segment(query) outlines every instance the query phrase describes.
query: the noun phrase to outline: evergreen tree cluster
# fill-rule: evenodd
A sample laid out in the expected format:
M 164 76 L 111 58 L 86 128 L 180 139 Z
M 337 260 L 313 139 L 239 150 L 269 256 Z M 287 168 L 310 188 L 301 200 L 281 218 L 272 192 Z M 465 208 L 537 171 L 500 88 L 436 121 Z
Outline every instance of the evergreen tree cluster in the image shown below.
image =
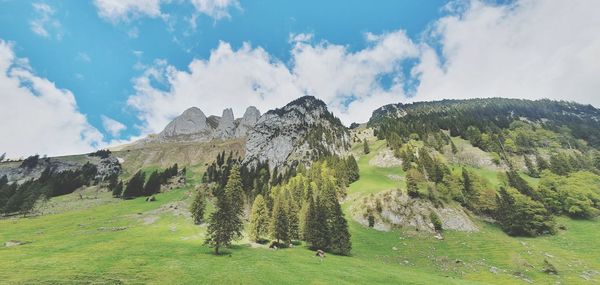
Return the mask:
M 448 130 L 451 136 L 458 136 L 470 140 L 473 144 L 485 150 L 500 152 L 500 143 L 510 140 L 509 145 L 514 143 L 520 147 L 514 151 L 527 151 L 536 146 L 543 146 L 554 141 L 567 148 L 582 148 L 586 146 L 580 142 L 585 141 L 590 146 L 596 148 L 600 147 L 600 122 L 595 119 L 600 115 L 600 111 L 592 106 L 560 101 L 542 100 L 535 101 L 515 99 L 493 98 L 489 99 L 451 100 L 445 100 L 434 102 L 421 102 L 405 105 L 401 104 L 385 106 L 375 111 L 368 125 L 375 128 L 377 137 L 394 141 L 391 134 L 396 134 L 402 138 L 408 139 L 414 134 L 424 142 L 429 135 L 438 133 L 442 130 Z M 557 140 L 547 140 L 548 135 L 557 138 Z M 512 130 L 512 135 L 506 132 Z M 396 115 L 402 112 L 402 116 Z
M 9 184 L 6 176 L 0 177 L 0 213 L 5 214 L 15 214 L 13 213 L 25 214 L 29 213 L 34 207 L 35 203 L 40 199 L 48 199 L 52 197 L 68 194 L 85 185 L 90 185 L 96 183 L 95 179 L 97 172 L 96 166 L 87 162 L 81 168 L 74 170 L 66 170 L 61 172 L 57 172 L 48 167 L 42 172 L 40 178 L 36 179 L 31 179 L 22 184 L 12 183 Z
M 146 181 L 146 174 L 140 170 L 135 173 L 124 186 L 123 182 L 121 181 L 117 183 L 116 176 L 111 176 L 109 180 L 109 189 L 115 198 L 132 199 L 137 197 L 154 195 L 160 192 L 161 185 L 166 184 L 169 179 L 177 175 L 179 172 L 177 162 L 174 165 L 162 171 L 156 170 L 150 173 Z
M 338 182 L 335 169 L 330 166 L 327 161 L 313 163 L 310 169 L 302 169 L 286 183 L 273 187 L 271 194 L 272 207 L 265 203 L 262 195 L 257 196 L 253 204 L 250 220 L 251 237 L 257 241 L 269 236 L 285 246 L 295 240 L 305 240 L 311 249 L 319 249 L 337 254 L 346 255 L 350 253 L 351 245 L 347 222 L 344 217 L 339 201 L 340 197 L 345 195 L 345 184 Z

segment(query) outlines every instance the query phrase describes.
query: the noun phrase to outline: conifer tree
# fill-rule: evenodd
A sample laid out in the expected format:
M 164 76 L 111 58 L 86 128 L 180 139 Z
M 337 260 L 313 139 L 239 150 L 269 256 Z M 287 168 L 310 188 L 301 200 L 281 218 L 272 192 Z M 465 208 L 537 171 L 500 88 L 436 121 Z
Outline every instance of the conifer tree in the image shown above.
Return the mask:
M 288 235 L 290 240 L 298 240 L 300 237 L 299 213 L 299 210 L 297 205 L 295 201 L 290 197 L 290 199 L 288 199 L 287 213 L 288 219 L 288 231 L 289 231 Z
M 408 171 L 406 175 L 407 190 L 407 194 L 411 197 L 414 198 L 418 198 L 420 195 L 418 185 L 417 177 L 418 172 L 417 170 L 413 168 Z
M 349 183 L 356 182 L 359 178 L 359 168 L 354 156 L 350 155 L 351 156 L 348 156 L 346 160 L 347 174 L 347 178 Z
M 337 254 L 348 255 L 351 249 L 350 233 L 349 233 L 346 219 L 345 219 L 340 205 L 334 191 L 329 190 L 329 192 L 325 192 L 323 198 L 327 200 L 324 204 L 328 207 L 327 212 L 327 220 L 329 232 L 328 245 L 326 248 Z
M 215 247 L 215 254 L 219 254 L 219 249 L 224 246 L 229 246 L 233 240 L 240 238 L 243 225 L 241 207 L 240 205 L 241 201 L 236 200 L 241 190 L 241 182 L 239 172 L 239 166 L 231 174 L 228 180 L 224 191 L 217 192 L 216 199 L 217 197 L 216 210 L 210 215 L 205 244 Z
M 144 195 L 146 196 L 150 196 L 160 192 L 161 182 L 162 178 L 158 171 L 153 171 L 155 172 L 152 172 L 147 181 L 144 187 Z
M 127 199 L 142 196 L 144 192 L 144 184 L 145 176 L 143 172 L 139 171 L 137 171 L 129 181 L 126 186 L 122 194 L 122 198 Z
M 243 196 L 244 192 L 241 180 L 240 167 L 236 162 L 233 166 L 229 174 L 228 180 L 225 189 L 226 196 L 227 194 L 231 200 L 233 209 L 236 215 L 242 218 L 243 214 L 244 201 Z
M 196 194 L 190 209 L 194 223 L 198 225 L 199 224 L 201 224 L 204 220 L 204 216 L 206 204 L 206 197 L 205 193 L 201 190 L 196 193 Z
M 112 189 L 112 196 L 116 198 L 120 198 L 122 194 L 123 190 L 123 182 L 121 181 L 119 181 L 117 185 Z
M 329 250 L 330 246 L 330 236 L 329 225 L 327 221 L 327 210 L 321 201 L 321 200 L 318 194 L 317 197 L 312 208 L 310 206 L 309 217 L 307 224 L 307 229 L 305 229 L 306 241 L 310 244 L 310 248 L 313 249 Z
M 363 141 L 363 150 L 364 154 L 369 154 L 370 152 L 370 150 L 368 142 L 367 143 L 366 137 Z
M 289 225 L 287 205 L 283 193 L 280 192 L 275 199 L 272 212 L 271 221 L 271 235 L 279 244 L 281 240 L 288 244 L 290 240 L 289 233 Z
M 249 234 L 251 239 L 255 241 L 260 241 L 261 237 L 268 233 L 269 219 L 269 215 L 266 203 L 262 195 L 258 194 L 254 200 L 252 207 L 250 221 L 250 227 Z

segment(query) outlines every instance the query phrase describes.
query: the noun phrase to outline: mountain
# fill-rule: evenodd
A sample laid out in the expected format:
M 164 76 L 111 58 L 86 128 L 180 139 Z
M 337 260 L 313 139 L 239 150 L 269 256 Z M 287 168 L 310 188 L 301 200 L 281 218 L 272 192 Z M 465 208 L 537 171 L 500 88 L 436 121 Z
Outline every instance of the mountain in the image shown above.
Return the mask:
M 247 136 L 248 132 L 254 125 L 260 116 L 260 112 L 254 107 L 250 105 L 245 112 L 242 118 L 234 119 L 233 109 L 229 108 L 224 110 L 221 117 L 213 116 L 207 117 L 198 107 L 192 107 L 186 110 L 167 125 L 164 130 L 156 136 L 152 136 L 142 141 L 143 142 L 167 141 L 190 142 L 206 142 L 215 139 L 229 139 L 243 137 Z
M 392 104 L 381 107 L 374 111 L 368 125 L 374 128 L 380 138 L 385 138 L 392 133 L 406 137 L 413 133 L 423 136 L 429 130 L 437 130 L 441 129 L 449 131 L 451 136 L 468 137 L 467 131 L 470 126 L 481 132 L 499 134 L 499 130 L 510 129 L 512 123 L 517 121 L 564 135 L 559 143 L 568 148 L 573 148 L 583 140 L 588 145 L 596 148 L 600 147 L 600 111 L 592 106 L 563 101 L 510 99 L 500 98 L 491 98 L 489 99 L 447 100 L 431 102 L 421 102 L 409 104 Z M 476 141 L 474 145 L 479 146 Z
M 244 163 L 254 164 L 267 161 L 270 168 L 284 166 L 296 161 L 307 163 L 325 155 L 334 154 L 340 155 L 346 152 L 350 147 L 350 137 L 347 129 L 327 108 L 324 102 L 311 96 L 305 96 L 291 102 L 282 108 L 271 110 L 260 117 L 248 135 Z

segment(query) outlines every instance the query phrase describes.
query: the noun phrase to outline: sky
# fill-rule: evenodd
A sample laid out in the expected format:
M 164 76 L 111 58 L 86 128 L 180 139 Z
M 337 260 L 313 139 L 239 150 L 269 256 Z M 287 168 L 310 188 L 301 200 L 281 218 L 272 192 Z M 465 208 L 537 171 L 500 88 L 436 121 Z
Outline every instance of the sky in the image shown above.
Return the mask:
M 207 115 L 220 115 L 224 108 L 233 108 L 236 117 L 240 117 L 248 106 L 253 105 L 263 112 L 281 106 L 300 96 L 309 95 L 322 99 L 344 124 L 368 121 L 373 110 L 388 103 L 487 97 L 569 100 L 600 107 L 600 1 L 592 0 L 410 0 L 368 1 L 346 0 L 335 1 L 229 0 L 130 0 L 50 1 L 0 0 L 0 152 L 14 158 L 35 154 L 58 155 L 81 153 L 129 142 L 161 131 L 170 120 L 192 106 L 199 107 Z

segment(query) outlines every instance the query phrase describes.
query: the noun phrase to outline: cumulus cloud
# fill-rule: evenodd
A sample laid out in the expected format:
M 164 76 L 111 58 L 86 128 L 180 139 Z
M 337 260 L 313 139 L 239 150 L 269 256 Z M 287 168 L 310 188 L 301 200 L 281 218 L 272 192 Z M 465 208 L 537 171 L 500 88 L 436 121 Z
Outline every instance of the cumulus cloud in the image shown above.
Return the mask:
M 53 17 L 55 13 L 55 11 L 52 7 L 47 4 L 43 3 L 33 3 L 32 6 L 36 17 L 29 22 L 31 31 L 40 36 L 48 38 L 52 36 L 54 32 L 54 36 L 58 39 L 62 39 L 62 34 L 60 30 L 61 25 L 59 21 Z
M 75 99 L 72 93 L 68 90 L 58 88 L 53 82 L 34 74 L 26 59 L 16 57 L 10 44 L 0 39 L 0 98 L 2 102 L 0 106 L 0 134 L 0 146 L 1 152 L 6 152 L 9 157 L 17 157 L 30 155 L 35 153 L 53 155 L 58 155 L 87 152 L 102 144 L 102 134 L 87 122 L 87 118 L 79 112 Z
M 430 45 L 423 45 L 420 58 L 420 64 L 414 68 L 413 73 L 420 82 L 413 100 L 434 100 L 444 98 L 503 97 L 538 99 L 545 98 L 576 101 L 600 106 L 600 97 L 597 92 L 600 88 L 600 65 L 598 61 L 600 57 L 600 17 L 596 14 L 600 9 L 600 2 L 583 0 L 563 1 L 551 1 L 523 0 L 507 5 L 491 5 L 480 1 L 454 2 L 460 11 L 439 19 L 433 26 L 430 35 L 442 49 L 439 55 Z
M 113 23 L 124 22 L 128 22 L 142 17 L 159 18 L 168 19 L 168 15 L 161 10 L 161 6 L 172 2 L 171 0 L 95 0 L 94 3 L 98 11 L 100 17 Z M 190 0 L 190 2 L 178 1 L 174 2 L 176 4 L 182 4 L 184 3 L 193 5 L 197 13 L 204 14 L 216 20 L 223 18 L 229 17 L 229 7 L 239 7 L 239 2 L 236 0 Z M 137 36 L 137 30 L 132 30 L 133 34 Z
M 365 37 L 369 44 L 365 49 L 355 52 L 350 52 L 347 47 L 326 42 L 311 43 L 311 35 L 293 35 L 292 64 L 291 68 L 259 47 L 255 48 L 246 43 L 239 50 L 233 50 L 228 43 L 222 42 L 211 53 L 207 60 L 195 59 L 190 63 L 187 70 L 178 70 L 163 60 L 158 61 L 141 76 L 134 79 L 135 94 L 129 98 L 128 103 L 139 112 L 140 119 L 144 122 L 148 132 L 158 132 L 174 117 L 190 106 L 199 106 L 205 113 L 219 115 L 224 108 L 231 106 L 239 117 L 246 107 L 252 105 L 264 111 L 281 106 L 298 97 L 305 95 L 313 95 L 324 100 L 334 112 L 346 123 L 368 120 L 370 113 L 364 110 L 374 109 L 382 104 L 399 101 L 403 94 L 401 75 L 397 75 L 402 59 L 415 56 L 419 53 L 417 48 L 402 31 L 377 36 L 369 34 Z M 380 76 L 391 75 L 395 78 L 390 87 L 384 88 L 379 82 Z M 353 98 L 349 104 L 348 97 Z
M 369 33 L 365 34 L 366 47 L 355 51 L 346 46 L 323 41 L 315 41 L 312 34 L 290 35 L 291 60 L 285 64 L 262 49 L 245 44 L 239 50 L 233 50 L 229 44 L 222 42 L 211 53 L 208 59 L 194 59 L 185 70 L 178 70 L 164 61 L 158 61 L 141 76 L 134 79 L 136 93 L 129 98 L 129 105 L 136 109 L 148 132 L 158 132 L 175 116 L 190 106 L 198 106 L 207 113 L 219 115 L 223 108 L 233 107 L 239 117 L 247 105 L 255 105 L 264 112 L 305 94 L 316 96 L 328 103 L 330 108 L 345 124 L 367 121 L 373 110 L 387 103 L 433 100 L 448 98 L 505 97 L 536 99 L 545 98 L 571 100 L 600 106 L 600 66 L 598 62 L 600 55 L 600 19 L 594 12 L 600 10 L 600 3 L 585 0 L 555 1 L 521 0 L 504 5 L 492 4 L 486 1 L 451 1 L 445 15 L 432 23 L 418 39 L 412 40 L 401 30 L 376 35 Z
M 161 11 L 160 7 L 162 0 L 95 0 L 94 3 L 98 11 L 99 16 L 108 21 L 115 23 L 122 21 L 129 21 L 136 18 L 144 16 L 149 17 L 157 17 L 161 16 Z
M 118 137 L 122 131 L 126 130 L 127 128 L 124 124 L 120 122 L 109 117 L 103 115 L 102 117 L 101 115 L 102 124 L 105 130 L 109 133 L 114 137 Z
M 235 7 L 239 8 L 240 6 L 238 0 L 191 0 L 191 2 L 199 13 L 207 15 L 216 20 L 223 18 L 229 18 L 230 16 L 229 11 L 230 7 Z

